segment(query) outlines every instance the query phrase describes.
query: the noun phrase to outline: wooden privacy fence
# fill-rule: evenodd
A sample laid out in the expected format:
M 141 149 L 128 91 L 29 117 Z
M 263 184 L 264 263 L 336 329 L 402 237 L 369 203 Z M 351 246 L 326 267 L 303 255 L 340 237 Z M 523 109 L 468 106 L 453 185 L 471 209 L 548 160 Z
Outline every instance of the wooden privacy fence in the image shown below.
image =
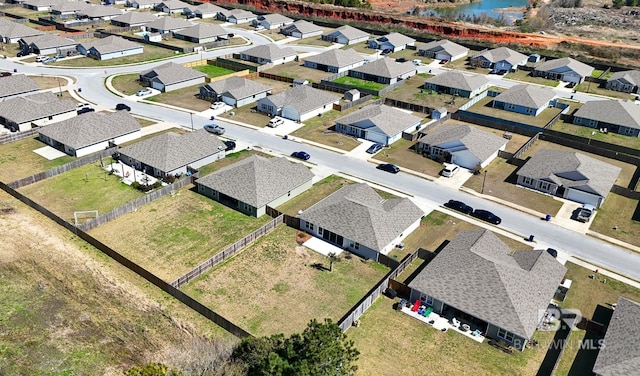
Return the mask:
M 264 72 L 259 72 L 259 76 L 263 78 L 265 78 L 282 82 L 293 83 L 294 79 L 294 78 L 283 76 L 268 73 Z
M 39 133 L 38 129 L 37 128 L 33 128 L 22 132 L 16 132 L 1 136 L 0 137 L 0 145 L 20 140 L 26 138 L 31 137 Z
M 169 284 L 178 289 L 211 268 L 224 261 L 228 258 L 234 255 L 256 240 L 270 232 L 283 222 L 284 215 L 282 214 L 273 219 L 257 230 L 234 243 L 188 272 Z
M 97 161 L 105 157 L 110 156 L 116 151 L 118 150 L 118 147 L 113 147 L 101 151 L 78 159 L 68 163 L 18 180 L 8 184 L 8 186 L 14 189 L 17 189 L 63 173 L 83 166 Z

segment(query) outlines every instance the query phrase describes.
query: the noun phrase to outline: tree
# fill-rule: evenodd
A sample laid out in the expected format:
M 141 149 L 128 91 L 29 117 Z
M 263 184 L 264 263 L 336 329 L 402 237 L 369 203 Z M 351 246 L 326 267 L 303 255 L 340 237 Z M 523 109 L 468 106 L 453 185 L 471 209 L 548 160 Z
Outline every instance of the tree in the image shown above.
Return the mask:
M 353 375 L 357 369 L 355 362 L 358 358 L 359 352 L 354 346 L 353 341 L 348 341 L 345 335 L 338 326 L 328 319 L 322 324 L 313 319 L 301 334 L 293 334 L 289 339 L 280 334 L 269 337 L 253 338 L 245 338 L 233 353 L 233 359 L 237 362 L 244 365 L 247 373 L 251 375 L 316 376 L 326 376 Z
M 135 366 L 123 373 L 127 376 L 180 376 L 184 375 L 181 372 L 169 369 L 166 365 L 159 363 L 149 363 L 141 367 Z

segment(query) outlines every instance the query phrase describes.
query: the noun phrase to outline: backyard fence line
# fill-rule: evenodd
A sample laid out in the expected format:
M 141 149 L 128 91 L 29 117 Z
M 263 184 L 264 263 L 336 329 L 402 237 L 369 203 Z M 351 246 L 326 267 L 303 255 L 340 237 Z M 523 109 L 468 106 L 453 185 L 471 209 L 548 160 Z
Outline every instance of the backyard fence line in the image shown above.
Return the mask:
M 538 140 L 542 132 L 538 132 L 532 137 L 523 145 L 513 154 L 512 158 L 517 159 L 528 149 L 532 146 L 534 142 Z
M 371 99 L 373 97 L 369 94 L 367 94 L 354 101 L 344 103 L 342 104 L 337 104 L 339 105 L 334 104 L 333 108 L 339 111 L 344 111 L 350 108 L 365 102 Z
M 246 248 L 246 246 L 275 229 L 278 225 L 284 223 L 284 214 L 280 214 L 279 216 L 273 219 L 260 228 L 229 246 L 222 251 L 218 253 L 194 268 L 169 284 L 177 290 L 202 274 L 206 271 L 212 268 Z
M 38 182 L 45 179 L 53 177 L 66 172 L 100 160 L 105 157 L 111 156 L 114 152 L 118 150 L 118 146 L 109 148 L 75 160 L 63 165 L 44 171 L 38 173 L 15 181 L 8 184 L 9 187 L 16 189 Z
M 191 183 L 191 176 L 183 176 L 178 180 L 161 188 L 148 193 L 138 198 L 112 210 L 104 214 L 100 215 L 96 218 L 85 223 L 76 225 L 80 229 L 84 231 L 88 231 L 115 219 L 123 215 L 136 210 L 140 207 L 167 195 L 174 191 L 179 189 Z
M 0 136 L 0 145 L 16 141 L 36 135 L 39 132 L 37 128 L 33 128 L 22 132 L 18 132 L 12 133 L 6 135 Z
M 239 338 L 251 337 L 251 334 L 246 331 L 235 324 L 168 283 L 98 240 L 50 211 L 44 207 L 25 196 L 5 183 L 0 182 L 0 188 L 15 198 L 41 213 L 108 256 L 128 269 L 167 293 L 179 301 L 235 336 Z
M 263 78 L 289 83 L 293 83 L 294 79 L 294 78 L 263 72 L 259 72 L 259 76 Z

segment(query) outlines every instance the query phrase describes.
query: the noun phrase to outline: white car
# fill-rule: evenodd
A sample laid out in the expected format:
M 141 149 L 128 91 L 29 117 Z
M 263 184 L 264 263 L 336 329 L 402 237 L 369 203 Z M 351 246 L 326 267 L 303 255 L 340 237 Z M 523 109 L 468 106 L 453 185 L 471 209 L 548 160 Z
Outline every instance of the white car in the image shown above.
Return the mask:
M 142 88 L 136 92 L 136 96 L 141 96 L 148 95 L 153 93 L 151 89 L 147 88 Z
M 216 109 L 220 109 L 225 107 L 225 103 L 223 102 L 215 102 L 211 104 L 210 108 L 215 110 Z
M 274 128 L 284 124 L 284 120 L 282 118 L 278 117 L 275 117 L 269 120 L 268 126 Z
M 458 173 L 460 169 L 458 165 L 449 163 L 443 163 L 444 167 L 441 173 L 443 177 L 451 177 Z
M 36 57 L 35 61 L 38 62 L 43 62 L 50 57 L 42 55 L 40 55 Z

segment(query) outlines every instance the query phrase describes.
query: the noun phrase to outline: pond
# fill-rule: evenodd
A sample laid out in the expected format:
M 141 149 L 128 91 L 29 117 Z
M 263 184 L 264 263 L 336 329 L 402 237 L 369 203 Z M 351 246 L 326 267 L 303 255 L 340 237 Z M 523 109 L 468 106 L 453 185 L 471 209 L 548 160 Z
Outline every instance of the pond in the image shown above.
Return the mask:
M 421 12 L 421 15 L 454 16 L 460 15 L 473 17 L 485 14 L 494 18 L 498 18 L 502 15 L 507 23 L 511 24 L 518 19 L 522 19 L 523 15 L 520 7 L 524 7 L 528 4 L 528 0 L 484 0 L 480 1 L 473 1 L 469 3 L 459 5 L 455 7 L 445 8 L 439 8 L 427 9 Z M 508 11 L 508 7 L 513 7 L 514 11 Z

